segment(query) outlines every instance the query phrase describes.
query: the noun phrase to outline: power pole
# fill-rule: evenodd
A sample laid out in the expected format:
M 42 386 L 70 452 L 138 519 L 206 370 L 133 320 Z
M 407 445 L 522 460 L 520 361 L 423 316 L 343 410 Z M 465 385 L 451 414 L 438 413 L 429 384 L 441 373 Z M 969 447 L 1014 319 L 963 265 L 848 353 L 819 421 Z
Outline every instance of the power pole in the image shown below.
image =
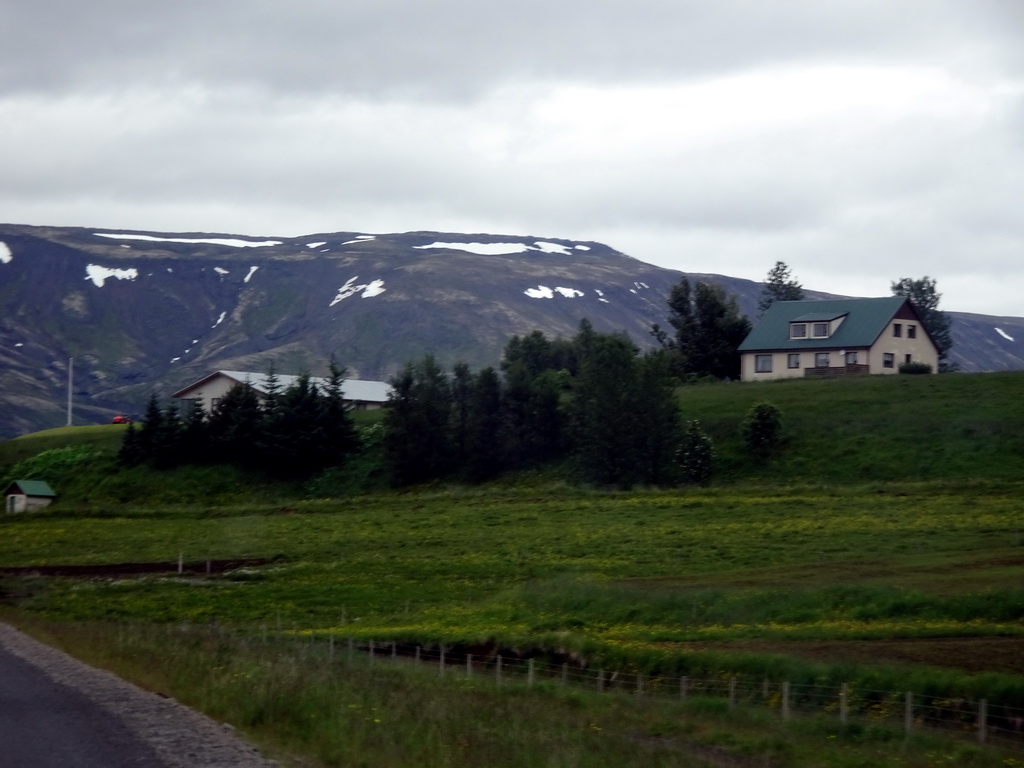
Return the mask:
M 73 363 L 74 358 L 70 356 L 68 367 L 68 381 L 67 404 L 67 425 L 68 427 L 72 426 L 72 403 L 73 381 L 74 364 Z

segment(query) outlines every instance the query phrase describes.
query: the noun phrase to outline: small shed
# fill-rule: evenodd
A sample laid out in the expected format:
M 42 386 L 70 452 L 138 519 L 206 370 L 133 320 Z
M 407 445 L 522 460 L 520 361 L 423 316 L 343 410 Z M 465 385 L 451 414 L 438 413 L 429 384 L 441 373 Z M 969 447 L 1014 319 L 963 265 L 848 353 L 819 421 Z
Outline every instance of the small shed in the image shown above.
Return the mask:
M 5 510 L 7 514 L 36 511 L 45 508 L 52 502 L 56 495 L 47 482 L 36 480 L 17 480 L 10 483 L 4 493 L 6 501 Z

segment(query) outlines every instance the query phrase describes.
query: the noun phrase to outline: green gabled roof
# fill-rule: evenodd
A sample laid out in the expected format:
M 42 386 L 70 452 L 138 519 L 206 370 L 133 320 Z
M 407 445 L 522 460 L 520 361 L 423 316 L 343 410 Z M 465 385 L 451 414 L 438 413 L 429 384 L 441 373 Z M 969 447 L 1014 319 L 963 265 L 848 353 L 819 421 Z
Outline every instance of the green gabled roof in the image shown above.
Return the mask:
M 38 496 L 55 497 L 56 493 L 51 488 L 45 481 L 31 480 L 15 480 L 10 484 L 6 490 L 5 495 L 19 492 L 25 495 L 32 496 Z
M 891 297 L 810 301 L 780 301 L 772 304 L 738 348 L 740 352 L 759 350 L 791 350 L 833 348 L 851 348 L 870 347 L 876 340 L 908 299 L 901 296 Z M 826 339 L 817 338 L 789 339 L 789 323 L 794 322 L 831 321 L 843 315 L 847 316 L 832 336 Z

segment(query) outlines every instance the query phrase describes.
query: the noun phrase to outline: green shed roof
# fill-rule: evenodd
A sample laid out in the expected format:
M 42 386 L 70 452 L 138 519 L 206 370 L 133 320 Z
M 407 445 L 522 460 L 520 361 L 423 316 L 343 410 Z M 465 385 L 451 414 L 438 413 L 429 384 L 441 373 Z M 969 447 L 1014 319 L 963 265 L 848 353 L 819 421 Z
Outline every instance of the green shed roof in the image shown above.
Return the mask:
M 8 495 L 20 493 L 29 496 L 36 496 L 55 497 L 56 493 L 51 488 L 46 481 L 32 480 L 14 480 L 5 491 L 5 495 Z
M 870 347 L 908 300 L 900 295 L 891 297 L 810 301 L 780 301 L 772 304 L 738 348 L 740 352 L 759 350 L 791 350 L 831 348 L 853 348 Z M 790 339 L 789 323 L 833 320 L 845 314 L 845 318 L 830 338 Z

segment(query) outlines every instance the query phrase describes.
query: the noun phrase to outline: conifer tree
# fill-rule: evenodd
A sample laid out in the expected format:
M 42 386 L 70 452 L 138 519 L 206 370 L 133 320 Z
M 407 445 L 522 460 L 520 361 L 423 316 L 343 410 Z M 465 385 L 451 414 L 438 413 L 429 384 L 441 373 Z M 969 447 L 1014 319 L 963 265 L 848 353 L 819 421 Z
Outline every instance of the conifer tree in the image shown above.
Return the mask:
M 479 481 L 493 476 L 502 470 L 501 419 L 501 402 L 502 398 L 500 378 L 494 368 L 486 367 L 477 374 L 474 379 L 467 426 L 467 455 L 466 472 L 471 479 Z
M 763 314 L 775 301 L 799 301 L 804 299 L 804 293 L 802 287 L 792 276 L 790 268 L 783 261 L 777 261 L 774 266 L 769 272 L 764 282 L 758 305 L 759 314 Z

